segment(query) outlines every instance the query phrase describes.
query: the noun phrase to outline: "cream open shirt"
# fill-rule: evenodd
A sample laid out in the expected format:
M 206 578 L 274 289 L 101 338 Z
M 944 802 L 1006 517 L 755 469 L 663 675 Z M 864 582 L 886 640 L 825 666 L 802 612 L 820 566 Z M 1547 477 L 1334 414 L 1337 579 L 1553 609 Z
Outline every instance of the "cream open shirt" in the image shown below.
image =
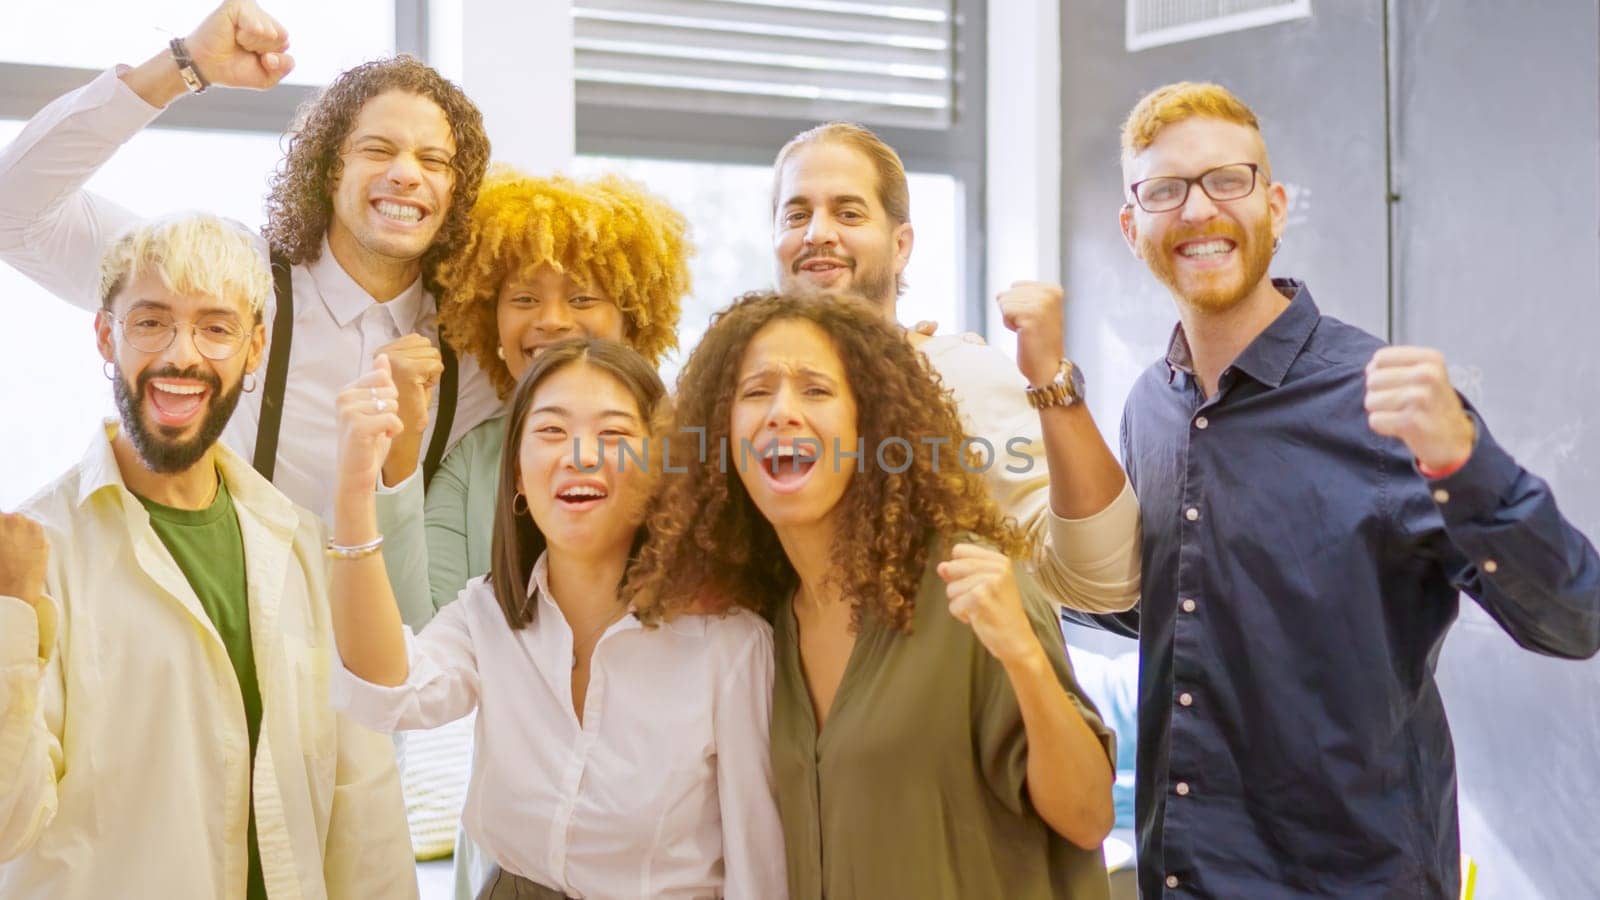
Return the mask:
M 21 510 L 44 525 L 50 545 L 46 600 L 36 611 L 20 599 L 0 595 L 0 897 L 15 900 L 242 898 L 246 890 L 248 805 L 251 797 L 249 742 L 243 705 L 228 653 L 189 583 L 149 524 L 147 512 L 124 484 L 108 440 L 118 426 L 109 420 L 80 463 Z M 335 715 L 328 699 L 333 645 L 320 526 L 220 444 L 219 466 L 236 508 L 245 552 L 251 632 L 263 709 L 253 781 L 259 846 L 266 887 L 273 900 L 417 897 L 415 871 L 391 741 Z
M 98 262 L 107 244 L 140 217 L 134 212 L 82 187 L 117 150 L 161 113 L 133 92 L 113 69 L 47 105 L 0 153 L 0 258 L 63 300 L 90 311 L 100 308 Z M 337 393 L 368 370 L 378 349 L 414 331 L 437 344 L 436 303 L 418 281 L 388 302 L 378 303 L 343 270 L 324 241 L 322 255 L 312 263 L 290 267 L 295 316 L 274 483 L 294 502 L 329 519 L 337 435 Z M 501 407 L 499 399 L 471 354 L 459 354 L 460 397 L 450 437 L 451 444 Z M 244 394 L 221 439 L 248 461 L 253 458 L 263 390 Z M 264 315 L 270 342 L 277 301 L 269 298 Z M 171 172 L 151 174 L 182 178 L 183 160 L 173 160 Z M 434 421 L 432 414 L 422 447 L 428 448 Z M 266 355 L 256 376 L 265 379 Z M 265 241 L 257 241 L 262 255 L 268 254 Z M 260 179 L 260 173 L 246 172 L 241 176 Z
M 772 782 L 768 737 L 773 671 L 772 629 L 755 614 L 741 609 L 725 617 L 685 615 L 650 630 L 629 614 L 610 626 L 596 642 L 582 721 L 575 714 L 572 693 L 573 634 L 548 589 L 546 556 L 540 555 L 531 578 L 539 603 L 534 621 L 523 629 L 509 629 L 491 586 L 477 577 L 416 636 L 405 630 L 410 668 L 406 683 L 391 688 L 364 682 L 341 667 L 334 677 L 335 704 L 358 721 L 382 729 L 432 728 L 477 710 L 472 775 L 462 819 L 468 836 L 505 869 L 572 896 L 613 900 L 783 899 L 787 896 L 782 832 Z
M 1066 519 L 1054 514 L 1049 505 L 1050 481 L 1039 414 L 1026 400 L 1026 380 L 1002 351 L 965 336 L 948 335 L 929 338 L 919 348 L 955 398 L 967 434 L 990 442 L 995 457 L 982 475 L 992 497 L 1005 515 L 1015 518 L 1034 541 L 1035 551 L 1029 565 L 1052 602 L 1087 612 L 1115 612 L 1132 608 L 1139 599 L 1141 534 L 1139 505 L 1129 484 L 1107 508 L 1085 519 Z M 947 457 L 954 466 L 953 448 L 941 447 L 941 465 Z

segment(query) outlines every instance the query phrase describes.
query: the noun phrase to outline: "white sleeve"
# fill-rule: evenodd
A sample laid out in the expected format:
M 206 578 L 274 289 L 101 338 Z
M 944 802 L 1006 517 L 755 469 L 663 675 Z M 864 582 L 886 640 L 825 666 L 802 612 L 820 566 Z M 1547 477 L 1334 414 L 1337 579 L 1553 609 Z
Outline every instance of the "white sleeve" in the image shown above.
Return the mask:
M 63 773 L 64 761 L 60 737 L 63 704 L 59 658 L 55 648 L 55 601 L 45 598 L 37 609 L 21 599 L 0 595 L 0 863 L 17 857 L 34 844 L 57 811 L 57 784 Z
M 718 790 L 722 830 L 725 879 L 724 896 L 730 900 L 782 900 L 787 894 L 784 839 L 776 802 L 769 750 L 769 733 L 774 663 L 772 631 L 762 623 L 721 680 L 713 712 Z
M 162 111 L 146 103 L 121 80 L 116 69 L 105 71 L 89 84 L 55 100 L 38 113 L 9 145 L 0 150 L 0 258 L 57 296 L 87 310 L 99 309 L 98 263 L 107 243 L 139 219 L 133 212 L 83 189 L 83 185 L 126 141 L 150 123 Z
M 358 678 L 341 663 L 333 667 L 331 695 L 334 707 L 352 720 L 371 729 L 384 732 L 434 728 L 464 716 L 476 707 L 479 695 L 479 672 L 471 630 L 467 618 L 470 604 L 466 596 L 444 608 L 419 635 L 403 625 L 409 668 L 406 682 L 395 686 L 381 686 Z M 463 592 L 463 596 L 473 590 L 470 584 Z

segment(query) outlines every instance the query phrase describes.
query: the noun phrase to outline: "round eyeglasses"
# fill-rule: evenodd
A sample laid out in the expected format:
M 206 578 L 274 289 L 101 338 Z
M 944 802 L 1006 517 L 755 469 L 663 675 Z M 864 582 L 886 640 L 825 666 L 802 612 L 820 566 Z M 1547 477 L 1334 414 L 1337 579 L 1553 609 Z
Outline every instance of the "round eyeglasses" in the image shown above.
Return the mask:
M 237 354 L 247 342 L 248 332 L 235 316 L 222 313 L 203 314 L 196 322 L 178 322 L 167 312 L 156 310 L 136 310 L 119 319 L 112 317 L 121 327 L 126 340 L 134 349 L 147 353 L 161 353 L 171 346 L 180 327 L 188 328 L 191 332 L 196 350 L 205 358 L 216 361 L 226 360 Z
M 1150 213 L 1166 212 L 1182 207 L 1187 201 L 1191 187 L 1197 183 L 1212 201 L 1225 201 L 1243 198 L 1253 191 L 1259 170 L 1256 163 L 1235 163 L 1216 167 L 1190 178 L 1175 176 L 1160 176 L 1142 180 L 1129 186 L 1129 190 L 1140 207 Z

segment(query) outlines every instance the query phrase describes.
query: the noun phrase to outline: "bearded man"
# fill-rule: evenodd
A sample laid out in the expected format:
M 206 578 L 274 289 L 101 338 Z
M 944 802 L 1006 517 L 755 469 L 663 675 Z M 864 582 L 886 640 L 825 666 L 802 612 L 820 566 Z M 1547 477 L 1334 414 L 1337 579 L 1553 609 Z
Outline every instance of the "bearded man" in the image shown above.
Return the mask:
M 1456 898 L 1460 888 L 1454 752 L 1433 671 L 1445 634 L 1467 592 L 1522 646 L 1545 655 L 1584 659 L 1600 650 L 1600 560 L 1590 542 L 1562 517 L 1547 484 L 1515 463 L 1451 386 L 1442 354 L 1426 348 L 1394 346 L 1319 312 L 1305 283 L 1267 275 L 1288 210 L 1285 189 L 1274 178 L 1258 120 L 1241 100 L 1217 85 L 1182 83 L 1161 87 L 1137 103 L 1123 129 L 1121 228 L 1129 246 L 1172 294 L 1179 318 L 1166 354 L 1135 382 L 1121 424 L 1124 462 L 1142 506 L 1143 593 L 1135 610 L 1099 619 L 1141 640 L 1136 799 L 1140 896 Z
M 255 389 L 266 336 L 261 316 L 273 284 L 250 234 L 213 216 L 190 214 L 138 225 L 114 242 L 101 267 L 97 340 L 121 415 L 97 430 L 82 461 L 13 514 L 0 514 L 0 896 L 22 900 L 87 900 L 105 897 L 240 898 L 417 897 L 417 886 L 401 791 L 389 739 L 335 715 L 328 698 L 333 647 L 322 526 L 218 440 L 244 392 Z

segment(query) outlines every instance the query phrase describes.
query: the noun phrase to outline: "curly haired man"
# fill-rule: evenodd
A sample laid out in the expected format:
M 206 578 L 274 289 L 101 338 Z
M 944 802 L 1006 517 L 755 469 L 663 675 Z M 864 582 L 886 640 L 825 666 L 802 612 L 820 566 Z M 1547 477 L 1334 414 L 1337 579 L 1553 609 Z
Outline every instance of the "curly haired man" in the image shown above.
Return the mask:
M 447 444 L 496 411 L 499 398 L 476 364 L 437 347 L 435 269 L 458 247 L 490 155 L 480 112 L 457 87 L 414 58 L 402 56 L 365 64 L 343 73 L 302 109 L 288 139 L 286 157 L 272 178 L 261 250 L 272 259 L 277 289 L 267 315 L 269 339 L 264 379 L 251 384 L 222 438 L 296 502 L 324 515 L 335 440 L 334 398 L 341 386 L 358 376 L 378 353 L 387 353 L 399 378 L 445 389 L 413 393 L 399 411 L 408 427 L 385 466 L 385 481 L 395 483 L 415 470 L 420 460 L 436 464 Z M 119 66 L 45 107 L 0 155 L 0 258 L 63 299 L 92 311 L 97 305 L 95 263 L 109 239 L 136 221 L 136 214 L 82 187 L 119 147 L 182 96 L 216 86 L 267 89 L 278 83 L 293 67 L 286 30 L 251 0 L 228 0 L 191 31 L 134 68 Z

